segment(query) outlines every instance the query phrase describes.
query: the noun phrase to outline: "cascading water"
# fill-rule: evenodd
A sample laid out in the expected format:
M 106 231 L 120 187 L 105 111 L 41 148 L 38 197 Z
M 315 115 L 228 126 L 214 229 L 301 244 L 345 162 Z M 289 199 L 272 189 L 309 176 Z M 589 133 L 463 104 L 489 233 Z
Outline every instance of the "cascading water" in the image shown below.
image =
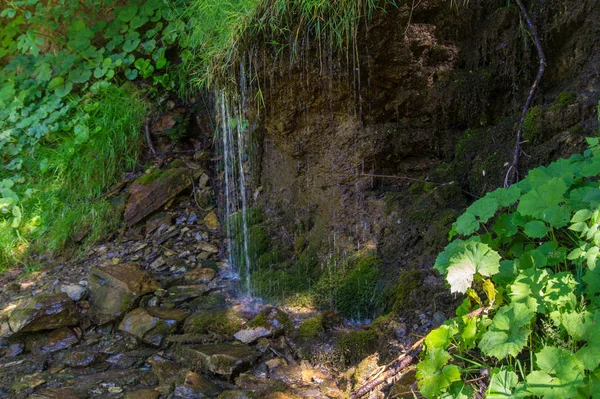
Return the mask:
M 247 134 L 247 124 L 243 117 L 244 113 L 243 104 L 245 102 L 225 94 L 222 90 L 218 96 L 219 125 L 218 130 L 220 137 L 223 173 L 226 229 L 228 245 L 228 260 L 231 267 L 238 272 L 242 281 L 241 292 L 247 295 L 251 294 L 250 276 L 252 269 L 251 259 L 249 255 L 248 240 L 248 219 L 246 187 L 246 170 L 245 166 Z

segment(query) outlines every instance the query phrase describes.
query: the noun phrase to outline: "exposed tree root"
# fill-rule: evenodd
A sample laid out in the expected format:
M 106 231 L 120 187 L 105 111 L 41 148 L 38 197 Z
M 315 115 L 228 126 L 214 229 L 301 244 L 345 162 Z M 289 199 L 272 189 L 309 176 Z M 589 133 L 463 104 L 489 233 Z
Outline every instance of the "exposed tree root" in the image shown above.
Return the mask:
M 546 67 L 546 60 L 537 31 L 535 24 L 532 21 L 522 1 L 523 0 L 515 0 L 529 28 L 531 34 L 533 38 L 539 59 L 539 69 L 535 80 L 530 90 L 525 104 L 522 111 L 519 127 L 517 132 L 512 164 L 510 166 L 505 177 L 504 184 L 505 188 L 518 181 L 519 177 L 518 169 L 520 156 L 521 155 L 522 133 L 526 114 L 536 92 Z

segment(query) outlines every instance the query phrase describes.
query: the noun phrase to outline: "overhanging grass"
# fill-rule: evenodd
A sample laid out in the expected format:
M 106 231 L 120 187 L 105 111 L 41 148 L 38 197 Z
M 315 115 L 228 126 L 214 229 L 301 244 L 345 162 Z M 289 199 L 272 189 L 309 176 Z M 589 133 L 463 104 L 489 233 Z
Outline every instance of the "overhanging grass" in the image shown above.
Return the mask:
M 18 229 L 10 228 L 10 220 L 0 221 L 0 272 L 17 263 L 23 262 L 33 248 L 37 252 L 54 254 L 63 250 L 75 236 L 85 237 L 84 242 L 94 242 L 117 226 L 119 222 L 118 212 L 108 201 L 100 199 L 101 194 L 122 178 L 122 174 L 134 167 L 138 154 L 140 131 L 148 110 L 148 105 L 133 88 L 110 85 L 94 95 L 87 96 L 77 107 L 75 120 L 90 134 L 78 137 L 71 131 L 61 133 L 38 145 L 32 157 L 25 161 L 21 177 L 30 194 L 22 196 L 20 203 L 24 219 Z M 9 177 L 8 171 L 0 172 L 0 178 Z
M 321 46 L 321 40 L 326 40 L 325 45 L 349 51 L 355 43 L 358 25 L 361 19 L 370 18 L 374 10 L 384 8 L 388 5 L 396 6 L 396 0 L 231 0 L 227 1 L 213 0 L 191 0 L 183 16 L 188 28 L 188 34 L 181 44 L 188 49 L 184 60 L 195 82 L 200 85 L 216 84 L 223 86 L 234 77 L 245 54 L 255 44 L 269 43 L 280 46 L 294 45 L 306 35 L 314 35 Z

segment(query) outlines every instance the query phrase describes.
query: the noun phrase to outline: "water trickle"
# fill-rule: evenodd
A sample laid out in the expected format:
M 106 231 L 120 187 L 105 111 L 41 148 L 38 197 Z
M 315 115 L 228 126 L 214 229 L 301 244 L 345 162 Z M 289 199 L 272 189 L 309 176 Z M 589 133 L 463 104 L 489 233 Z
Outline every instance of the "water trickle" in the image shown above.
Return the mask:
M 220 118 L 219 133 L 221 137 L 224 180 L 225 208 L 225 214 L 229 265 L 238 271 L 243 282 L 242 290 L 245 294 L 250 294 L 250 275 L 252 268 L 248 245 L 248 226 L 246 184 L 246 172 L 244 166 L 247 122 L 243 119 L 244 111 L 243 105 L 245 101 L 245 74 L 241 72 L 241 98 L 235 99 L 221 91 L 218 101 Z

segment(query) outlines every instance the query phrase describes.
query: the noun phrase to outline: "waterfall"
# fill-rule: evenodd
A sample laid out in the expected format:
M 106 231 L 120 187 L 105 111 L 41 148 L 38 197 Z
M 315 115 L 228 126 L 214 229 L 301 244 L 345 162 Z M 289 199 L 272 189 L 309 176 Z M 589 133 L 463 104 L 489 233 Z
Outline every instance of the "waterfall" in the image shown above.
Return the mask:
M 224 205 L 226 226 L 228 257 L 229 264 L 237 271 L 242 282 L 241 291 L 248 296 L 251 291 L 250 276 L 252 269 L 251 259 L 249 255 L 248 240 L 248 219 L 246 185 L 246 175 L 247 171 L 245 167 L 248 130 L 248 125 L 244 118 L 244 101 L 221 91 L 217 97 L 217 103 L 219 116 L 218 133 L 220 137 L 219 143 L 221 147 L 223 179 Z

